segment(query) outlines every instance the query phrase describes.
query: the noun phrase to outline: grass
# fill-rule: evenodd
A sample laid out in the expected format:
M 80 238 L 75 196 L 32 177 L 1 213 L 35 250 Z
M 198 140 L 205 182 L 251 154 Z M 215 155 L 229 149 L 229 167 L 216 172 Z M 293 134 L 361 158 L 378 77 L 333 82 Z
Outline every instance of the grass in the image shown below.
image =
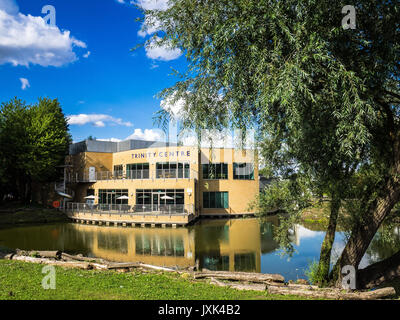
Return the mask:
M 138 271 L 126 273 L 120 273 L 113 271 L 106 271 L 67 269 L 56 267 L 56 290 L 46 290 L 42 288 L 41 283 L 44 276 L 41 272 L 43 265 L 9 260 L 0 260 L 0 300 L 94 300 L 194 300 L 208 299 L 213 300 L 290 300 L 307 299 L 296 296 L 287 296 L 275 295 L 254 291 L 241 291 L 229 288 L 215 286 L 203 281 L 188 279 L 188 277 L 172 274 Z
M 0 207 L 0 227 L 8 227 L 13 225 L 28 224 L 52 223 L 68 221 L 67 215 L 59 210 L 37 206 L 29 205 L 31 206 L 15 205 L 8 205 L 6 206 Z

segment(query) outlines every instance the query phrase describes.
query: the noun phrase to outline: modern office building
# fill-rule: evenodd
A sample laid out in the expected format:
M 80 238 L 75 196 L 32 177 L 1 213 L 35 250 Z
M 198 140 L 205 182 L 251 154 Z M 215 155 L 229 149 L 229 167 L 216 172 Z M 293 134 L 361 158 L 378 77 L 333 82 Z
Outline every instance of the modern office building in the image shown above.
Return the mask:
M 188 213 L 197 215 L 241 215 L 255 213 L 250 208 L 250 204 L 259 192 L 259 185 L 257 160 L 253 150 L 245 150 L 189 147 L 159 142 L 132 140 L 117 142 L 87 140 L 71 145 L 66 170 L 67 192 L 73 196 L 72 202 L 79 204 L 88 203 L 98 210 L 106 211 L 115 210 L 137 213 Z

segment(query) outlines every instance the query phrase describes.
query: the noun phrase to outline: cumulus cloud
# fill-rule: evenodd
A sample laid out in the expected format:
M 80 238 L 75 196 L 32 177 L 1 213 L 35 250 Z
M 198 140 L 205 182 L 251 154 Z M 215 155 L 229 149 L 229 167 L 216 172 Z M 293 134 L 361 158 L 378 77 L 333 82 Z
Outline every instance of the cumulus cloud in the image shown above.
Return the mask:
M 168 4 L 168 0 L 139 0 L 135 1 L 131 1 L 132 4 L 135 4 L 141 7 L 142 9 L 147 10 L 164 10 L 168 9 L 169 5 Z
M 161 130 L 155 129 L 145 129 L 143 132 L 142 129 L 135 129 L 133 134 L 132 134 L 125 139 L 126 140 L 133 139 L 149 141 L 165 141 L 165 135 Z
M 109 115 L 101 114 L 80 114 L 78 115 L 72 115 L 68 116 L 68 123 L 71 125 L 80 125 L 91 124 L 95 126 L 96 127 L 105 127 L 107 123 L 108 124 L 113 125 L 117 125 L 131 127 L 132 123 L 128 121 L 129 122 L 124 122 L 123 120 L 119 118 L 115 118 Z
M 86 51 L 88 52 L 83 55 L 84 58 L 88 58 L 90 56 L 91 52 L 90 51 Z
M 29 80 L 25 78 L 21 78 L 19 79 L 21 82 L 21 89 L 24 90 L 27 88 L 31 87 L 30 86 Z
M 19 13 L 15 2 L 10 0 L 0 0 L 0 64 L 10 63 L 15 66 L 21 65 L 26 66 L 33 64 L 44 66 L 60 66 L 78 60 L 74 50 L 75 47 L 86 48 L 86 44 L 74 38 L 68 30 L 62 31 L 57 27 L 46 24 L 43 18 Z
M 174 60 L 180 57 L 182 53 L 180 49 L 174 48 L 172 48 L 167 45 L 160 46 L 156 44 L 156 41 L 160 38 L 156 37 L 149 42 L 145 49 L 146 51 L 146 56 L 151 59 L 158 60 L 167 61 Z

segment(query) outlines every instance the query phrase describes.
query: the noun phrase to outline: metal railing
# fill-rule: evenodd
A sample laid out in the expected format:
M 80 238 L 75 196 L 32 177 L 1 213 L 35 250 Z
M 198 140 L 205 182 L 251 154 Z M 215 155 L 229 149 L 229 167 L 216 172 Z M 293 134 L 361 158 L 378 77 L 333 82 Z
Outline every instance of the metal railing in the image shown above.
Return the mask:
M 77 203 L 68 202 L 66 205 L 66 209 L 68 212 L 87 213 L 93 213 L 120 214 L 162 214 L 166 215 L 177 214 L 194 214 L 194 208 L 193 204 L 184 205 L 182 204 L 167 204 L 163 205 L 153 204 L 133 205 L 133 206 L 126 204 L 97 204 Z
M 71 174 L 67 176 L 67 182 L 73 183 L 84 182 L 92 182 L 110 180 L 134 180 L 138 179 L 142 180 L 153 179 L 198 179 L 198 172 L 192 169 L 176 168 L 178 169 L 156 169 L 155 172 L 149 170 L 149 169 L 125 171 L 101 171 L 90 174 L 88 172 Z

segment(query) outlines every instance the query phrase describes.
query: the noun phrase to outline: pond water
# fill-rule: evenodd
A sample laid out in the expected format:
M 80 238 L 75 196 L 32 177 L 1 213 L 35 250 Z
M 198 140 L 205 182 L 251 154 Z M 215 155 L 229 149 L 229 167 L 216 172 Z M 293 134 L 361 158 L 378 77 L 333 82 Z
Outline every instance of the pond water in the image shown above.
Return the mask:
M 17 248 L 28 250 L 61 250 L 68 253 L 75 254 L 80 253 L 87 256 L 104 258 L 108 260 L 124 262 L 140 261 L 146 263 L 163 266 L 176 266 L 184 268 L 194 266 L 211 270 L 219 270 L 240 271 L 282 274 L 286 280 L 295 280 L 299 278 L 305 278 L 305 271 L 313 260 L 318 260 L 321 246 L 325 233 L 309 226 L 301 225 L 296 225 L 291 239 L 296 252 L 290 257 L 283 254 L 273 236 L 274 228 L 278 223 L 277 217 L 271 217 L 261 220 L 257 219 L 201 220 L 193 226 L 181 228 L 145 228 L 111 227 L 67 223 L 50 225 L 27 226 L 4 229 L 0 229 L 0 247 Z M 375 241 L 371 245 L 361 264 L 361 268 L 378 260 L 385 258 L 393 253 L 392 246 L 388 246 L 379 241 Z M 333 257 L 338 256 L 343 248 L 344 244 L 344 234 L 338 231 L 333 250 Z

